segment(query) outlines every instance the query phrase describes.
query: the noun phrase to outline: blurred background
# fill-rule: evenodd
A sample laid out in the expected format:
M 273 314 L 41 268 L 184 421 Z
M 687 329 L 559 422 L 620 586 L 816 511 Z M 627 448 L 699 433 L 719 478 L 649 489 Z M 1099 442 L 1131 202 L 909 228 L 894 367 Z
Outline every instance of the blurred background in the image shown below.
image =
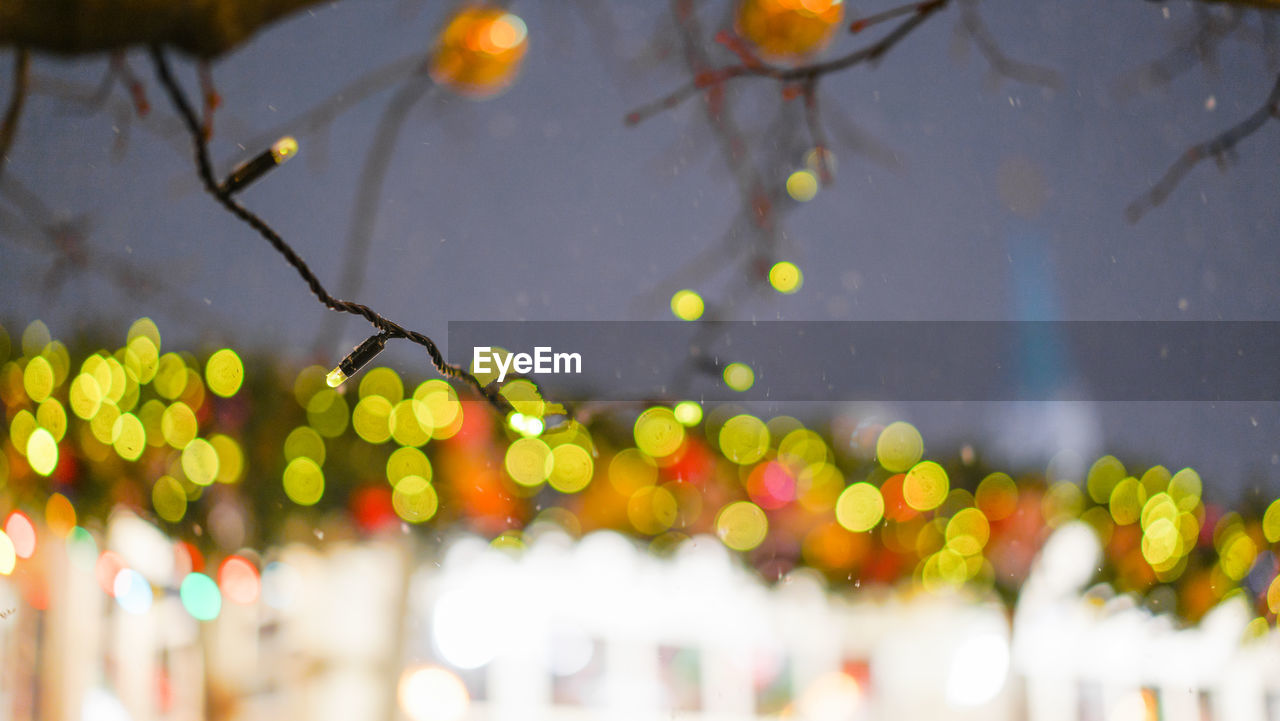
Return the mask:
M 323 379 L 369 331 L 360 319 L 328 313 L 275 251 L 202 191 L 188 135 L 143 50 L 56 56 L 35 44 L 0 186 L 0 396 L 6 405 L 0 550 L 0 709 L 15 719 L 671 717 L 738 718 L 1280 719 L 1275 545 L 1280 539 L 1280 412 L 1274 403 L 906 403 L 578 404 L 571 419 L 526 384 L 506 389 L 515 411 L 502 413 L 438 379 L 420 348 L 397 342 L 337 390 Z M 444 342 L 448 320 L 1277 320 L 1277 137 L 1265 114 L 1280 52 L 1269 3 L 953 1 L 909 6 L 779 1 L 454 4 L 380 0 L 311 4 L 208 63 L 217 97 L 209 146 L 219 179 L 288 135 L 296 141 L 236 196 L 285 236 L 330 290 Z M 713 69 L 765 61 L 786 68 L 842 57 L 892 35 L 910 30 L 878 59 L 797 82 L 768 77 L 717 78 Z M 1154 208 L 1141 202 L 1176 160 L 1262 109 L 1263 124 L 1224 153 L 1207 153 Z M 198 111 L 204 97 L 198 63 L 175 51 L 170 59 Z M 0 98 L 18 91 L 19 62 L 2 47 Z M 1043 383 L 1070 385 L 1070 369 L 1049 361 Z

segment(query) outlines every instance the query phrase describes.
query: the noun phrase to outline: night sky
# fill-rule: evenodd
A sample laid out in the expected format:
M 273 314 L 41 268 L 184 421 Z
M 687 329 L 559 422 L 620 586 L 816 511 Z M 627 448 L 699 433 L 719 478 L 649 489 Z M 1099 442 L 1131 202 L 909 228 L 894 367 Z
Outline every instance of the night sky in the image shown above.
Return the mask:
M 1189 3 L 986 0 L 980 9 L 1003 53 L 1058 70 L 1063 86 L 1052 91 L 993 77 L 977 49 L 957 52 L 956 7 L 932 18 L 873 69 L 861 66 L 822 82 L 823 112 L 852 121 L 882 147 L 880 163 L 835 141 L 837 181 L 809 203 L 785 209 L 783 254 L 804 269 L 804 287 L 794 296 L 760 292 L 733 305 L 731 318 L 827 320 L 1280 320 L 1280 205 L 1276 195 L 1280 134 L 1274 122 L 1243 143 L 1224 173 L 1210 161 L 1191 173 L 1165 204 L 1134 225 L 1123 212 L 1186 148 L 1237 122 L 1260 105 L 1274 82 L 1279 47 L 1263 47 L 1256 12 L 1204 62 L 1197 61 L 1162 89 L 1126 94 L 1116 90 L 1136 69 L 1173 51 L 1195 31 L 1196 7 Z M 651 297 L 665 279 L 734 226 L 740 197 L 696 100 L 630 128 L 622 123 L 626 112 L 679 86 L 688 76 L 673 47 L 667 3 L 617 2 L 606 5 L 615 36 L 584 16 L 585 3 L 524 1 L 511 6 L 529 24 L 530 50 L 518 83 L 498 98 L 477 103 L 431 88 L 406 116 L 377 206 L 364 285 L 356 298 L 402 324 L 443 339 L 448 320 L 667 319 L 666 296 Z M 128 62 L 145 83 L 153 112 L 139 120 L 119 85 L 100 109 L 86 108 L 67 98 L 67 91 L 91 92 L 107 69 L 106 57 L 35 59 L 33 90 L 5 173 L 33 191 L 55 221 L 76 224 L 94 261 L 53 288 L 46 281 L 56 254 L 13 203 L 13 192 L 0 193 L 9 221 L 0 226 L 0 314 L 11 333 L 39 317 L 63 340 L 89 330 L 121 341 L 133 318 L 155 318 L 170 349 L 227 345 L 330 366 L 370 330 L 356 317 L 334 322 L 279 255 L 200 191 L 187 140 L 142 51 L 133 51 Z M 213 66 L 221 97 L 212 149 L 222 171 L 260 151 L 278 130 L 298 136 L 301 156 L 242 193 L 241 201 L 270 220 L 336 292 L 361 172 L 382 113 L 406 76 L 354 104 L 320 131 L 288 122 L 384 64 L 424 54 L 446 8 L 420 2 L 369 0 L 318 6 L 270 29 Z M 1280 411 L 1275 403 L 1105 403 L 1080 410 L 1083 449 L 1203 472 L 1209 493 L 1280 489 Z M 916 422 L 929 444 L 981 443 L 1030 463 L 1051 440 L 1055 427 L 1042 407 L 909 404 L 877 411 Z M 745 81 L 735 97 L 737 116 L 764 168 L 805 138 L 802 124 L 777 134 L 777 114 L 791 112 L 772 83 Z M 742 270 L 734 263 L 686 282 L 712 299 Z M 427 361 L 406 345 L 388 352 L 387 362 L 412 375 L 428 375 Z M 126 293 L 117 268 L 128 268 L 159 285 L 153 293 Z M 842 411 L 833 403 L 791 410 L 816 418 Z M 849 18 L 888 7 L 861 2 L 847 8 Z M 4 54 L 0 90 L 8 94 L 12 56 Z M 196 72 L 184 58 L 180 76 L 194 93 Z M 842 35 L 831 53 L 869 41 Z

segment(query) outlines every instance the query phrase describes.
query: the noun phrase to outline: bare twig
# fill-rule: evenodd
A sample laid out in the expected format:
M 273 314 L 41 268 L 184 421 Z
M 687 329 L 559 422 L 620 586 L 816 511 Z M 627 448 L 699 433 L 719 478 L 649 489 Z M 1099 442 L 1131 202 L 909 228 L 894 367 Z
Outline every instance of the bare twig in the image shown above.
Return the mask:
M 962 4 L 961 24 L 995 74 L 1023 83 L 1054 89 L 1061 87 L 1061 80 L 1057 72 L 1051 69 L 1012 59 L 1005 55 L 987 28 L 974 2 L 966 2 Z
M 1205 59 L 1212 57 L 1218 45 L 1241 27 L 1242 13 L 1229 10 L 1224 16 L 1204 11 L 1200 11 L 1195 32 L 1186 40 L 1164 55 L 1129 73 L 1116 84 L 1113 94 L 1120 99 L 1137 93 L 1166 85 L 1174 78 L 1184 73 Z
M 1206 158 L 1214 158 L 1221 162 L 1227 158 L 1238 143 L 1258 131 L 1269 119 L 1280 118 L 1280 75 L 1274 85 L 1265 102 L 1244 120 L 1211 139 L 1191 147 L 1181 155 L 1147 193 L 1133 201 L 1126 209 L 1126 218 L 1132 223 L 1136 222 L 1147 212 L 1162 203 L 1173 191 L 1193 168 Z
M 20 48 L 15 51 L 13 74 L 14 83 L 7 108 L 0 123 L 0 174 L 2 174 L 17 126 L 27 93 L 28 85 L 30 57 L 29 51 L 24 48 Z
M 817 163 L 819 179 L 823 185 L 828 185 L 834 180 L 829 160 L 829 146 L 819 113 L 817 97 L 817 89 L 818 79 L 816 77 L 802 85 L 802 95 L 805 107 L 805 117 L 817 156 Z
M 838 98 L 828 95 L 824 100 L 824 120 L 830 126 L 837 141 L 876 164 L 887 169 L 901 169 L 902 163 L 896 153 L 853 121 L 850 113 L 842 108 Z
M 664 110 L 675 107 L 699 92 L 744 77 L 758 77 L 769 78 L 786 85 L 811 82 L 822 75 L 840 71 L 864 63 L 873 63 L 882 57 L 932 15 L 946 6 L 950 0 L 928 0 L 911 6 L 910 16 L 877 42 L 828 61 L 793 67 L 785 67 L 767 63 L 757 58 L 744 59 L 738 64 L 712 69 L 704 69 L 696 73 L 692 80 L 663 97 L 633 110 L 625 118 L 626 124 L 635 125 Z
M 0 236 L 31 248 L 38 252 L 53 254 L 53 260 L 43 278 L 44 291 L 56 295 L 60 285 L 74 273 L 85 272 L 101 276 L 130 297 L 141 298 L 162 293 L 170 306 L 183 312 L 213 314 L 220 323 L 226 321 L 206 305 L 194 300 L 181 290 L 169 284 L 157 269 L 141 266 L 136 260 L 93 248 L 88 242 L 90 222 L 87 216 L 81 215 L 69 220 L 60 219 L 36 194 L 10 175 L 0 179 L 0 196 L 5 197 L 17 214 L 0 205 Z
M 423 55 L 420 51 L 395 60 L 367 72 L 329 95 L 327 99 L 314 107 L 256 136 L 246 143 L 248 147 L 259 147 L 269 144 L 288 131 L 300 137 L 327 127 L 335 119 L 343 113 L 371 96 L 403 78 L 422 66 Z

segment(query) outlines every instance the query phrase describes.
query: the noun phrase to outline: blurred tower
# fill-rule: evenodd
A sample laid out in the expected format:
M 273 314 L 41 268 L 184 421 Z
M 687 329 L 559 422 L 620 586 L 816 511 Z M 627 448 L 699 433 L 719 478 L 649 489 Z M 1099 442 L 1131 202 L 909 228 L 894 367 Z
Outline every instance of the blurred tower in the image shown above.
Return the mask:
M 1069 341 L 1061 326 L 1052 323 L 1062 319 L 1049 249 L 1049 234 L 1040 218 L 1049 191 L 1039 167 L 1026 157 L 1013 156 L 1003 159 L 998 170 L 999 197 L 1010 213 L 1006 221 L 1005 244 L 1009 265 L 1009 304 L 1011 320 L 1019 321 L 1013 382 L 1020 396 L 1055 399 L 1047 401 L 1026 401 L 1001 404 L 993 420 L 991 449 L 1014 466 L 1041 463 L 1065 450 L 1083 458 L 1095 453 L 1101 442 L 1097 410 L 1093 402 L 1070 399 L 1085 397 L 1071 360 Z

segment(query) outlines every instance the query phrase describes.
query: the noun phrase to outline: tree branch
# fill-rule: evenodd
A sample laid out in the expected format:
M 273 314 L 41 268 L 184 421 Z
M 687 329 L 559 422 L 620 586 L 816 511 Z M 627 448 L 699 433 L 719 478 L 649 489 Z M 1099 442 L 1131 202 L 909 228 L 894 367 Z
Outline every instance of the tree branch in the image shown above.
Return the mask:
M 1162 203 L 1176 188 L 1187 174 L 1204 159 L 1212 157 L 1221 162 L 1229 155 L 1237 144 L 1256 132 L 1271 118 L 1280 119 L 1280 77 L 1279 75 L 1264 104 L 1239 123 L 1211 139 L 1193 146 L 1183 153 L 1149 191 L 1132 202 L 1124 212 L 1129 223 L 1136 223 L 1147 212 Z
M 8 157 L 8 152 L 11 146 L 28 90 L 30 56 L 28 49 L 20 48 L 15 51 L 14 66 L 13 70 L 14 82 L 9 102 L 0 124 L 0 174 L 2 174 Z

